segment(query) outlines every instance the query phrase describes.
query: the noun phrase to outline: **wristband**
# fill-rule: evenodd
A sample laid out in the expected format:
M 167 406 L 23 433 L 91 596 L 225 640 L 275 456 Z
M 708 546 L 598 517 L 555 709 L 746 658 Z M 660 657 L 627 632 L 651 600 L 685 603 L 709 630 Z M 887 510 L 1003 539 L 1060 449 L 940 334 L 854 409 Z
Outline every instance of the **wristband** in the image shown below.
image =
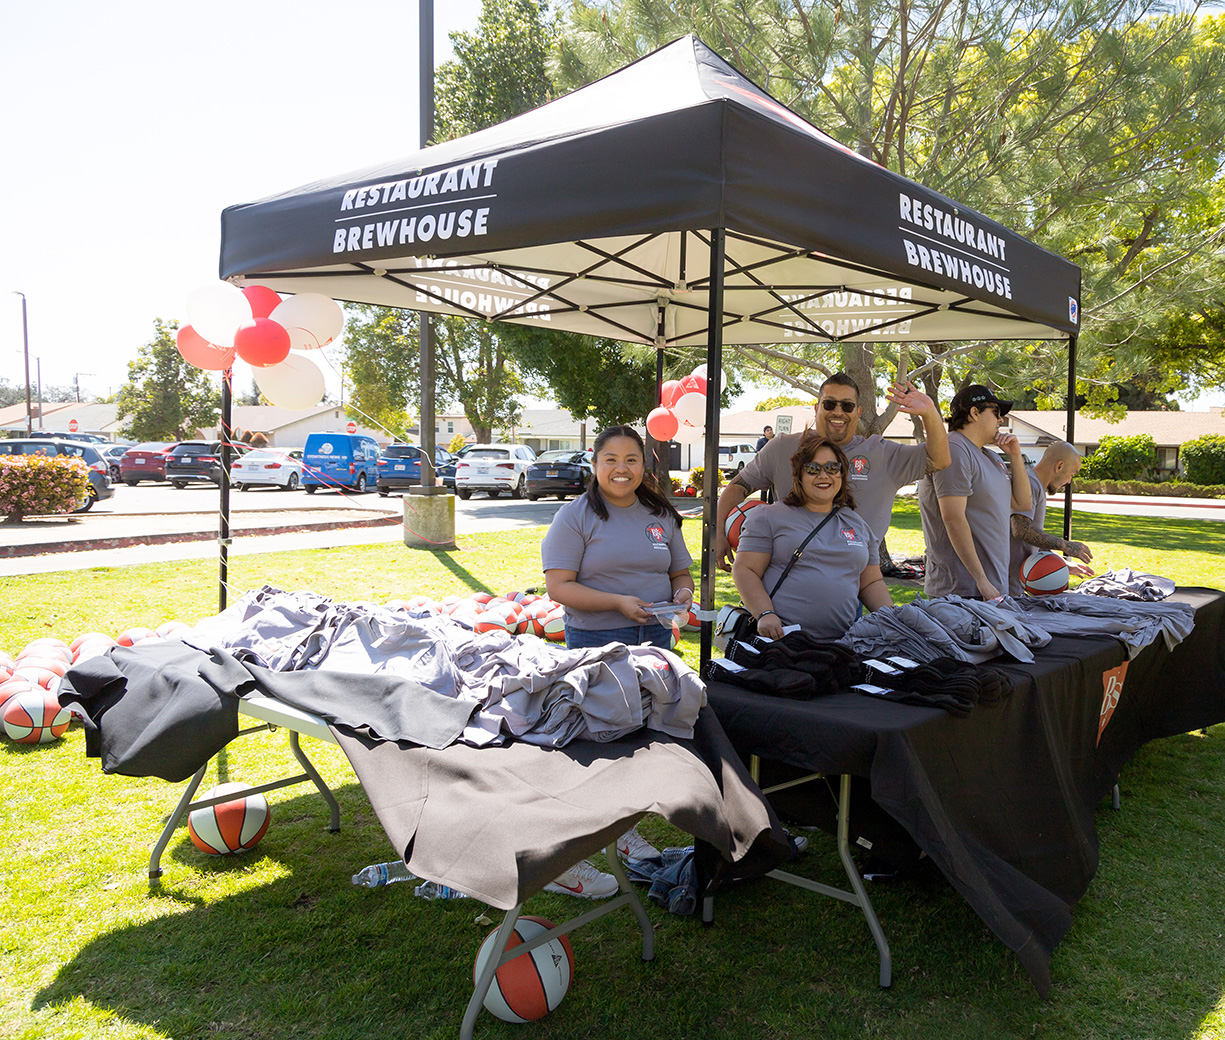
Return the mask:
M 779 616 L 776 611 L 772 609 L 768 609 L 760 613 L 755 619 L 755 621 L 759 621 L 766 616 L 769 615 Z

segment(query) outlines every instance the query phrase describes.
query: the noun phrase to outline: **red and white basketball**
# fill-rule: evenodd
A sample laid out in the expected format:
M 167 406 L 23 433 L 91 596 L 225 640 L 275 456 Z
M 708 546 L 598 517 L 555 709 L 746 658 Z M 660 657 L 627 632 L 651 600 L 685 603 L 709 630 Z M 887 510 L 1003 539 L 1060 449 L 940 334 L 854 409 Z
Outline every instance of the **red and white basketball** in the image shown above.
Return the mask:
M 687 613 L 680 618 L 682 631 L 691 631 L 695 632 L 701 630 L 701 624 L 694 609 L 692 607 Z
M 154 634 L 153 630 L 142 627 L 134 627 L 126 630 L 118 636 L 116 642 L 121 646 L 130 647 Z
M 79 635 L 70 643 L 70 650 L 75 654 L 82 644 L 96 640 L 101 641 L 105 641 L 111 644 L 115 642 L 114 638 L 105 633 L 97 632 L 87 632 Z
M 88 633 L 74 641 L 72 646 L 73 658 L 73 664 L 104 652 L 116 643 L 114 638 L 101 633 Z
M 1021 564 L 1020 578 L 1023 589 L 1030 595 L 1048 595 L 1060 593 L 1067 589 L 1069 582 L 1069 570 L 1063 558 L 1053 552 L 1043 551 L 1030 556 Z
M 483 605 L 487 605 L 495 597 L 491 594 L 486 592 L 474 592 L 469 595 L 468 599 L 476 603 Z
M 544 637 L 550 641 L 559 642 L 565 642 L 565 617 L 564 608 L 559 606 L 550 611 L 545 615 L 542 625 Z
M 46 744 L 58 739 L 67 731 L 72 716 L 68 709 L 61 707 L 56 697 L 40 686 L 9 697 L 3 708 L 3 724 L 6 735 L 16 742 L 26 744 Z
M 62 661 L 66 664 L 72 664 L 72 653 L 68 645 L 59 639 L 45 638 L 32 641 L 18 653 L 16 660 L 18 662 L 28 658 L 33 658 Z
M 54 680 L 62 677 L 66 672 L 68 666 L 62 661 L 55 659 L 29 657 L 18 660 L 12 674 L 14 678 L 24 678 L 36 683 L 44 688 L 48 688 Z
M 522 954 L 499 967 L 484 1000 L 485 1008 L 504 1022 L 521 1023 L 538 1020 L 557 1007 L 567 993 L 574 972 L 574 955 L 567 936 L 562 935 L 545 942 L 528 953 Z M 505 948 L 512 949 L 551 930 L 554 926 L 550 920 L 534 916 L 523 916 L 517 920 Z M 473 976 L 474 984 L 487 963 L 502 951 L 495 952 L 498 929 L 494 929 L 484 940 L 475 959 Z
M 164 639 L 173 638 L 189 631 L 191 627 L 186 623 L 180 620 L 170 620 L 159 626 L 155 631 L 155 635 Z
M 270 822 L 270 809 L 263 794 L 249 794 L 210 807 L 194 810 L 189 814 L 188 829 L 192 841 L 202 852 L 212 855 L 227 855 L 247 850 L 255 846 L 265 834 Z M 232 782 L 219 785 L 201 795 L 201 800 L 232 794 L 239 796 L 250 790 L 248 785 Z
M 738 504 L 730 510 L 724 523 L 726 539 L 733 550 L 737 548 L 747 512 L 755 507 L 763 504 L 760 499 L 751 499 Z
M 681 638 L 681 630 L 677 620 L 673 620 L 671 627 L 670 649 L 674 649 L 679 645 Z
M 553 607 L 553 605 L 538 599 L 524 607 L 524 618 L 527 623 L 525 631 L 538 636 L 544 636 L 544 619 Z
M 36 682 L 23 678 L 10 678 L 0 683 L 0 711 L 10 699 L 19 694 L 42 688 Z
M 479 633 L 502 632 L 510 632 L 513 622 L 508 623 L 507 617 L 505 613 L 496 609 L 483 611 L 477 615 L 473 625 L 474 631 Z

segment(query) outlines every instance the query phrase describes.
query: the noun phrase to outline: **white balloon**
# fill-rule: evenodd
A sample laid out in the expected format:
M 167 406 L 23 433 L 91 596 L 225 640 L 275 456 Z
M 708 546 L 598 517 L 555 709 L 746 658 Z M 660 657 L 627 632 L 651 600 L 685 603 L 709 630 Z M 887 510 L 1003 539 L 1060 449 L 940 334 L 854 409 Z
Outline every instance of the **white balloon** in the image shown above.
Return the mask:
M 222 348 L 232 348 L 235 333 L 240 325 L 253 320 L 253 314 L 248 300 L 239 288 L 227 282 L 218 281 L 201 287 L 193 291 L 188 298 L 187 305 L 188 324 L 206 341 Z
M 261 393 L 276 406 L 294 410 L 307 409 L 319 404 L 324 395 L 325 385 L 323 374 L 315 363 L 308 357 L 291 353 L 284 361 L 269 367 L 253 367 L 254 379 Z
M 672 411 L 682 425 L 687 424 L 700 426 L 704 423 L 706 411 L 706 394 L 694 392 L 689 392 L 681 395 L 673 404 Z
M 705 362 L 692 369 L 691 375 L 702 377 L 709 382 L 708 374 L 708 366 Z M 727 379 L 726 374 L 720 369 L 720 392 L 726 389 Z
M 704 378 L 705 378 L 708 370 L 708 366 L 706 363 L 702 363 L 694 368 L 690 374 Z
M 333 341 L 343 328 L 344 316 L 342 308 L 331 298 L 321 294 L 308 292 L 294 295 L 287 298 L 273 310 L 270 317 L 284 327 L 290 334 L 292 348 L 300 350 L 318 349 Z
M 689 444 L 694 443 L 702 438 L 704 433 L 704 426 L 700 425 L 696 426 L 687 424 L 682 424 L 675 435 L 673 436 L 672 440 L 680 444 Z

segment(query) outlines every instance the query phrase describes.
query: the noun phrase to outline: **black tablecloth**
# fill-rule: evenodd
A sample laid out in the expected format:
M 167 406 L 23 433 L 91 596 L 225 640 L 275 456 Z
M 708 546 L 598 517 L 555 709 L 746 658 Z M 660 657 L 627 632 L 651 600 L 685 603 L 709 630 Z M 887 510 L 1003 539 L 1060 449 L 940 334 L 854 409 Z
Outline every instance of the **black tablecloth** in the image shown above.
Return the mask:
M 854 693 L 841 693 L 804 703 L 770 697 L 718 682 L 709 684 L 708 699 L 738 751 L 808 769 L 870 778 L 873 799 L 905 828 L 988 925 L 1017 954 L 1041 994 L 1048 992 L 1050 955 L 1071 924 L 1071 912 L 1096 872 L 1099 846 L 1092 812 L 1136 750 L 1145 742 L 1225 720 L 1225 596 L 1213 589 L 1181 589 L 1173 598 L 1196 607 L 1195 631 L 1171 652 L 1160 640 L 1129 661 L 1122 643 L 1112 638 L 1054 638 L 1032 664 L 992 661 L 1012 676 L 1016 689 L 999 705 L 978 707 L 966 718 L 953 718 L 941 710 L 885 702 Z

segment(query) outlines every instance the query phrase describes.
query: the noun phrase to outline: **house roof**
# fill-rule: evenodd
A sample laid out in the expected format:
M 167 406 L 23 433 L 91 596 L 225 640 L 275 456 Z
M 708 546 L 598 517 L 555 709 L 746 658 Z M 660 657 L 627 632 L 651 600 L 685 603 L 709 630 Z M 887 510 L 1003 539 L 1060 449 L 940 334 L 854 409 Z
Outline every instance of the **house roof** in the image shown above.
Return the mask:
M 1077 445 L 1098 444 L 1103 436 L 1130 436 L 1148 434 L 1158 447 L 1177 447 L 1189 440 L 1208 434 L 1225 434 L 1225 411 L 1218 407 L 1205 412 L 1179 411 L 1128 411 L 1119 422 L 1111 422 L 1076 413 L 1073 439 Z M 1019 422 L 1058 441 L 1066 439 L 1066 413 L 1062 411 L 1041 411 L 1015 410 L 1009 414 L 1016 432 Z

